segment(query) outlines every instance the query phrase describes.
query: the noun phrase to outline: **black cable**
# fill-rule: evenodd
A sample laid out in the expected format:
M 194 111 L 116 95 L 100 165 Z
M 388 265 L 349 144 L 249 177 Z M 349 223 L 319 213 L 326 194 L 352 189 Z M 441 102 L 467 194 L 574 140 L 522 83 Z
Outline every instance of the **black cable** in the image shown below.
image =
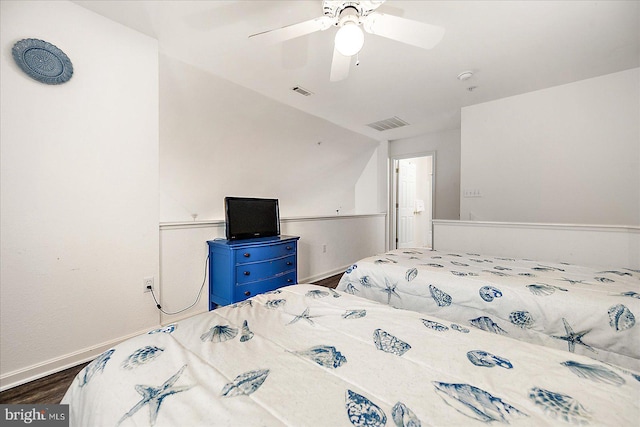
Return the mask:
M 201 297 L 204 286 L 206 282 L 207 274 L 207 269 L 209 261 L 209 254 L 205 261 L 205 268 L 203 282 L 201 286 L 196 299 L 193 304 L 181 310 L 173 312 L 168 312 L 163 310 L 156 297 L 152 286 L 150 289 L 151 293 L 154 300 L 158 309 L 163 313 L 167 315 L 173 315 L 181 313 L 195 306 L 199 301 Z

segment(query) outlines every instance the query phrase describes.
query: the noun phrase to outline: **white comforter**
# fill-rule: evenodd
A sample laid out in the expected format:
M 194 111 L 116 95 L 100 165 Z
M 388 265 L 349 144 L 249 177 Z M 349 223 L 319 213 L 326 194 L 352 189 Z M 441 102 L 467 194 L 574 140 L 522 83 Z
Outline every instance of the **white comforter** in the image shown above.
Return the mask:
M 473 254 L 432 251 L 428 249 L 400 249 L 360 260 L 345 273 L 337 288 L 358 296 L 382 302 L 395 307 L 418 311 L 455 322 L 538 344 L 582 354 L 640 371 L 640 327 L 636 318 L 640 313 L 640 271 L 626 268 L 594 268 L 565 264 L 495 257 Z
M 406 311 L 314 285 L 296 285 L 190 318 L 126 341 L 104 353 L 79 373 L 62 401 L 70 405 L 71 426 L 155 425 L 160 426 L 380 426 L 384 425 L 413 426 L 485 425 L 492 421 L 531 426 L 573 424 L 622 426 L 635 424 L 639 418 L 640 378 L 628 371 L 584 357 L 515 340 L 410 311 Z

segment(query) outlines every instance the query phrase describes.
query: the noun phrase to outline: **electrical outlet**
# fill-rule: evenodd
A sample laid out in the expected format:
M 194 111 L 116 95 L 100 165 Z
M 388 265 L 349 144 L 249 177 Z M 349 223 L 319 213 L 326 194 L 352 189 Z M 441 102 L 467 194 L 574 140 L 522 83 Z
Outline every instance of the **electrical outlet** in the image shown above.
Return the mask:
M 324 244 L 322 246 L 322 252 L 325 253 L 327 252 L 327 246 L 328 245 Z
M 467 189 L 463 190 L 463 197 L 467 198 L 471 198 L 476 197 L 474 198 L 481 197 L 482 197 L 482 194 L 480 190 L 478 189 Z
M 145 277 L 143 280 L 144 288 L 144 292 L 150 292 L 154 285 L 154 278 L 152 277 Z

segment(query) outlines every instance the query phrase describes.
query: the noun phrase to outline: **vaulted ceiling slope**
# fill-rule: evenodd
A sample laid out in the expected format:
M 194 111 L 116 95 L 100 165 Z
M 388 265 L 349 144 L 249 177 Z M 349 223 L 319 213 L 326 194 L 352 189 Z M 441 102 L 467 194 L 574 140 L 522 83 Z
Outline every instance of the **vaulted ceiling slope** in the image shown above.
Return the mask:
M 380 12 L 443 27 L 446 31 L 441 42 L 432 49 L 427 50 L 366 33 L 364 45 L 357 58 L 353 57 L 348 78 L 335 82 L 329 80 L 336 27 L 275 44 L 266 44 L 249 35 L 321 17 L 323 1 L 78 1 L 77 4 L 157 39 L 161 52 L 286 104 L 377 140 L 391 140 L 460 127 L 460 109 L 466 106 L 637 67 L 640 63 L 640 1 L 404 1 L 388 0 L 378 8 Z M 380 131 L 366 125 L 396 117 L 409 124 L 398 128 Z M 474 72 L 469 80 L 458 80 L 457 75 L 466 70 Z M 308 97 L 291 88 L 299 87 L 313 94 Z

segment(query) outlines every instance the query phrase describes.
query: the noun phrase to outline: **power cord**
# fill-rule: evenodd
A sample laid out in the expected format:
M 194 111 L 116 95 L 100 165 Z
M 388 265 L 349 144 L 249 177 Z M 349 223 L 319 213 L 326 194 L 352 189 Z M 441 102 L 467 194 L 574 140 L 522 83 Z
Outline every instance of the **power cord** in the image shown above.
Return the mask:
M 196 300 L 192 304 L 185 308 L 174 312 L 168 312 L 163 310 L 156 297 L 152 286 L 147 286 L 147 289 L 149 289 L 156 304 L 156 307 L 163 313 L 167 315 L 173 315 L 181 313 L 193 307 L 198 303 L 200 299 L 206 282 L 207 274 L 207 269 L 209 261 L 209 257 L 208 255 L 205 261 L 205 266 L 203 282 L 198 293 Z

